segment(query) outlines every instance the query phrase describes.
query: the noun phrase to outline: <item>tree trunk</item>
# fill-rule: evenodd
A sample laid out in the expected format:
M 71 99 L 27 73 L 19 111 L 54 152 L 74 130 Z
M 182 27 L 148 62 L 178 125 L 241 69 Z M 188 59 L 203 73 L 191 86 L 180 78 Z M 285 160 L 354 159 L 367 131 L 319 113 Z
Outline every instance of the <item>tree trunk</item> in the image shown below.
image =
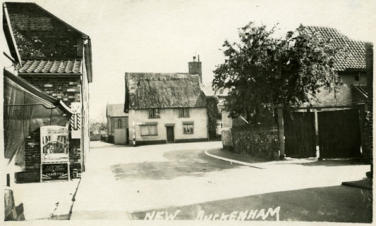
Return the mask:
M 285 143 L 284 126 L 283 113 L 283 109 L 282 107 L 278 107 L 277 111 L 278 121 L 278 127 L 280 146 L 280 159 L 284 159 L 285 157 Z

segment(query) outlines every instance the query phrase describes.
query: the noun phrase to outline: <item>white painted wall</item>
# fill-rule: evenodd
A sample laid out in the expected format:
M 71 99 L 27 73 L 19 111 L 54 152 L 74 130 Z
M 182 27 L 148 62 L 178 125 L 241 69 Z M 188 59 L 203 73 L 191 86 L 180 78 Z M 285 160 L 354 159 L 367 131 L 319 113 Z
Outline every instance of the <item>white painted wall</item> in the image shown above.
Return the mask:
M 117 144 L 126 144 L 126 136 L 127 136 L 126 132 L 126 128 L 122 128 L 118 129 L 115 129 L 114 132 L 114 143 Z
M 158 141 L 167 139 L 166 128 L 166 124 L 174 124 L 174 134 L 175 140 L 184 139 L 208 139 L 208 119 L 207 112 L 206 108 L 190 108 L 190 118 L 179 118 L 179 113 L 178 109 L 160 109 L 160 118 L 149 119 L 148 114 L 148 110 L 129 110 L 129 124 L 130 142 L 133 138 L 135 135 L 136 141 Z M 158 136 L 140 136 L 140 125 L 144 123 L 149 123 L 152 122 L 157 122 Z M 194 122 L 194 134 L 183 134 L 183 122 Z

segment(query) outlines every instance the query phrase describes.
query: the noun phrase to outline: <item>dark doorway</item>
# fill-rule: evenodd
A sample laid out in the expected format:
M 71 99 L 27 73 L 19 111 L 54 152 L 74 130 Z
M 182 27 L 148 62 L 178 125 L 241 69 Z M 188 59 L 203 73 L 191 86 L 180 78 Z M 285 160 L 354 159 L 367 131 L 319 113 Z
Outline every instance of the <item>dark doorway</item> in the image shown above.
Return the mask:
M 126 128 L 126 144 L 129 144 L 129 128 Z
M 350 110 L 343 110 L 335 111 L 319 112 L 318 115 L 319 139 L 320 153 L 320 158 L 339 158 L 360 157 L 360 149 L 361 143 L 360 138 L 359 117 L 357 109 L 352 109 Z
M 174 126 L 166 126 L 167 140 L 168 143 L 174 142 Z

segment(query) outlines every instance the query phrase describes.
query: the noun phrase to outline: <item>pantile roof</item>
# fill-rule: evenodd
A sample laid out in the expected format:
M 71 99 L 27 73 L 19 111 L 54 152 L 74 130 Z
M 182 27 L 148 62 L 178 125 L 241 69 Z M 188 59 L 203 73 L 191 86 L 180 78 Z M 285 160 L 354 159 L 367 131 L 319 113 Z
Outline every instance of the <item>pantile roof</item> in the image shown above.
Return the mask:
M 333 46 L 337 48 L 343 48 L 345 54 L 337 54 L 335 58 L 334 67 L 336 71 L 355 70 L 366 70 L 366 50 L 365 46 L 366 42 L 351 39 L 338 31 L 338 30 L 334 28 L 315 26 L 305 26 L 306 30 L 312 34 L 316 35 L 320 38 L 327 39 L 331 40 Z
M 126 73 L 125 77 L 126 87 L 125 107 L 131 109 L 169 108 L 181 108 L 185 107 L 196 108 L 206 107 L 206 100 L 205 95 L 200 88 L 199 76 L 181 73 Z
M 82 65 L 81 67 L 82 61 L 80 60 L 28 60 L 24 62 L 21 64 L 23 65 L 18 68 L 18 72 L 21 73 L 47 73 L 68 74 L 80 74 L 82 70 L 81 71 Z

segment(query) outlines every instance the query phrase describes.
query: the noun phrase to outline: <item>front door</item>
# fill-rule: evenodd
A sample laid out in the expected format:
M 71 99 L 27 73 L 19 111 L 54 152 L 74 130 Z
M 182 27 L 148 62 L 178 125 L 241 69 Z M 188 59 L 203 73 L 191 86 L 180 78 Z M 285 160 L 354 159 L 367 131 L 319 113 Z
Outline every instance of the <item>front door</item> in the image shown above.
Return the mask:
M 174 142 L 174 127 L 172 126 L 166 126 L 167 138 L 167 142 Z

